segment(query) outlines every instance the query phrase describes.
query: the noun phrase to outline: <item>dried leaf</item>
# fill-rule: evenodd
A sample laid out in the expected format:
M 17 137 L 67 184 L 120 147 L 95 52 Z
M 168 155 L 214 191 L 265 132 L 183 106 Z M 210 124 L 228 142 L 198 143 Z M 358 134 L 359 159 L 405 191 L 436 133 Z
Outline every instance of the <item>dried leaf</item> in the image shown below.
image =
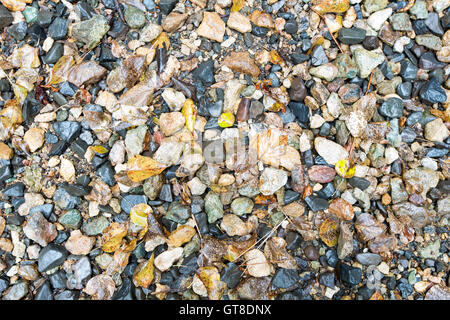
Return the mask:
M 153 281 L 154 279 L 154 254 L 152 254 L 149 260 L 139 265 L 136 269 L 133 276 L 134 282 L 136 286 L 140 286 L 146 288 L 148 288 Z
M 68 73 L 72 66 L 74 65 L 75 61 L 73 57 L 74 56 L 62 56 L 56 63 L 53 67 L 51 71 L 50 76 L 46 85 L 48 86 L 51 85 L 56 85 L 66 80 L 68 76 Z
M 91 295 L 93 300 L 110 300 L 114 294 L 115 288 L 115 284 L 113 279 L 109 275 L 105 274 L 102 274 L 95 276 L 88 281 L 84 290 L 87 294 Z
M 117 250 L 121 246 L 122 240 L 127 234 L 127 225 L 115 222 L 104 229 L 102 236 L 102 250 L 106 252 L 113 252 Z
M 144 180 L 152 176 L 159 174 L 167 167 L 155 160 L 149 157 L 137 155 L 128 160 L 127 167 L 127 174 L 130 179 L 134 182 L 139 182 Z
M 195 234 L 196 233 L 195 228 L 192 227 L 187 225 L 179 225 L 177 229 L 172 232 L 168 238 L 167 244 L 174 247 L 179 247 L 183 245 L 185 243 L 189 242 Z
M 18 101 L 14 100 L 10 100 L 5 103 L 5 104 L 4 108 L 0 111 L 0 117 L 2 124 L 5 128 L 11 128 L 15 125 L 17 124 L 21 124 L 23 122 L 22 111 Z
M 246 2 L 246 0 L 233 0 L 233 4 L 231 8 L 231 12 L 235 12 L 239 11 L 245 6 Z
M 131 208 L 130 213 L 130 220 L 135 224 L 144 228 L 148 227 L 148 221 L 147 219 L 149 214 L 153 212 L 152 208 L 148 205 L 144 203 L 143 203 L 135 205 Z
M 186 125 L 186 129 L 192 132 L 194 131 L 195 122 L 196 120 L 197 110 L 192 99 L 186 99 L 184 103 L 181 111 L 185 118 Z
M 323 221 L 319 228 L 319 235 L 321 239 L 327 246 L 332 247 L 336 245 L 338 241 L 339 235 L 339 226 L 338 224 L 335 220 L 328 218 L 327 219 Z
M 197 271 L 197 275 L 204 285 L 207 291 L 209 299 L 214 300 L 220 300 L 226 288 L 226 284 L 220 280 L 220 275 L 216 267 L 202 267 Z
M 162 32 L 153 42 L 152 44 L 154 48 L 159 49 L 163 48 L 165 44 L 166 49 L 169 50 L 170 46 L 170 40 L 168 37 L 166 32 Z

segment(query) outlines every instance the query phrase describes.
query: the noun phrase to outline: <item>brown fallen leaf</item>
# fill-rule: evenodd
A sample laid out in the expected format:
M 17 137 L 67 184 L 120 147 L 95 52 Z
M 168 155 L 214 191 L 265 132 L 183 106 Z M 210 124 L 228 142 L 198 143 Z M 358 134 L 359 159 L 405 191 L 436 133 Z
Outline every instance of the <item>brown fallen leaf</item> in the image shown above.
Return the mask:
M 137 155 L 128 160 L 127 165 L 127 174 L 130 179 L 134 182 L 139 182 L 144 180 L 152 176 L 159 174 L 167 167 L 155 160 L 149 157 Z

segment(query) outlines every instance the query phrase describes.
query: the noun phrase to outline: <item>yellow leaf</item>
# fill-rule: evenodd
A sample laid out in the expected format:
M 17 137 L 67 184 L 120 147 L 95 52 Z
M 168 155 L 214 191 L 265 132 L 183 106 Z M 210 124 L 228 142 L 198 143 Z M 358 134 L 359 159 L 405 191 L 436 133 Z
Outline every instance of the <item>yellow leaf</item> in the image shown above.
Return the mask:
M 0 111 L 0 118 L 2 123 L 5 128 L 9 128 L 17 124 L 23 123 L 22 110 L 19 104 L 19 101 L 14 100 L 10 100 L 5 103 L 5 104 L 4 108 Z
M 186 99 L 184 103 L 181 111 L 182 113 L 185 117 L 186 126 L 187 130 L 192 131 L 190 132 L 194 131 L 194 129 L 196 118 L 197 112 L 196 108 L 192 99 Z
M 108 152 L 108 151 L 109 150 L 104 147 L 100 145 L 96 146 L 93 146 L 92 149 L 94 152 L 101 154 L 104 154 Z
M 130 211 L 130 220 L 135 224 L 144 228 L 148 226 L 148 223 L 147 216 L 153 212 L 152 208 L 148 205 L 144 203 L 140 203 L 132 207 Z
M 331 247 L 336 245 L 338 241 L 339 234 L 338 229 L 338 224 L 333 219 L 327 218 L 327 219 L 323 221 L 319 228 L 319 235 L 321 239 L 327 246 Z
M 146 288 L 148 288 L 153 281 L 154 277 L 154 256 L 152 253 L 152 255 L 148 261 L 138 267 L 135 273 L 134 278 L 136 286 L 140 286 Z
M 108 252 L 113 252 L 117 250 L 121 246 L 122 240 L 127 234 L 127 229 L 126 225 L 114 222 L 110 225 L 103 231 L 102 238 L 102 247 L 103 251 Z
M 348 159 L 341 159 L 336 163 L 335 168 L 336 171 L 341 177 L 346 178 L 348 179 L 353 177 L 356 169 L 355 166 L 350 166 L 350 163 Z
M 134 182 L 139 182 L 148 178 L 152 176 L 159 174 L 167 167 L 155 160 L 149 157 L 137 155 L 128 160 L 127 165 L 127 174 L 130 179 Z
M 220 280 L 220 275 L 216 267 L 201 267 L 197 273 L 198 276 L 204 285 L 207 291 L 209 299 L 214 300 L 220 300 L 226 288 L 226 284 Z
M 246 0 L 233 0 L 233 4 L 231 10 L 231 12 L 235 12 L 239 11 L 245 6 Z
M 47 85 L 55 85 L 60 83 L 66 80 L 68 73 L 69 69 L 74 65 L 75 61 L 73 57 L 74 56 L 62 56 L 53 67 L 51 71 L 49 80 L 48 81 Z
M 162 32 L 153 42 L 153 47 L 155 47 L 157 49 L 163 48 L 164 43 L 168 51 L 170 47 L 170 40 L 167 35 L 166 32 Z
M 196 232 L 194 228 L 190 226 L 186 225 L 180 225 L 177 229 L 172 232 L 168 238 L 167 244 L 174 247 L 179 247 L 185 243 L 190 241 L 195 234 Z

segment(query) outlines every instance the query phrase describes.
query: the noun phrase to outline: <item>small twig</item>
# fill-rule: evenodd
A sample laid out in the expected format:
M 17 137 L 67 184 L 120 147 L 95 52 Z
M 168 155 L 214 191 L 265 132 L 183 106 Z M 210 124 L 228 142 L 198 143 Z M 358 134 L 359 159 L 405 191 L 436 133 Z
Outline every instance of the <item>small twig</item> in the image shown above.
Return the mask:
M 122 10 L 120 7 L 120 5 L 118 1 L 119 0 L 114 0 L 114 5 L 116 10 L 118 11 L 120 19 L 125 23 L 125 21 Z
M 203 240 L 200 230 L 195 217 L 194 214 L 191 213 L 191 215 L 195 224 L 196 227 L 201 241 Z
M 284 219 L 268 233 L 258 241 L 248 248 L 235 259 L 232 261 L 237 261 L 237 260 L 251 249 L 256 246 L 259 242 L 263 240 L 263 241 L 258 247 L 258 249 L 262 247 L 262 246 L 278 228 L 286 219 Z M 239 264 L 242 265 L 243 263 Z
M 321 18 L 322 18 L 332 38 L 341 52 L 343 55 L 344 53 L 344 52 L 340 46 L 336 39 L 332 33 L 330 28 L 324 16 L 311 7 L 311 10 L 317 14 Z
M 373 71 L 371 71 L 369 79 L 367 88 L 365 94 L 366 95 L 367 95 L 370 89 L 372 78 L 373 73 L 374 69 L 371 70 Z

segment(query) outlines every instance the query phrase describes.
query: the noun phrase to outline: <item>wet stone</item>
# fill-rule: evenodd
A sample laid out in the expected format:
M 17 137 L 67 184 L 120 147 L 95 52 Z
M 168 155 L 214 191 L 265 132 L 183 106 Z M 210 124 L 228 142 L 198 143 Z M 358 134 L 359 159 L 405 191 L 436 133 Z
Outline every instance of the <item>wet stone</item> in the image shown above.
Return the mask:
M 401 99 L 397 98 L 390 98 L 383 102 L 383 103 L 378 110 L 380 114 L 386 117 L 393 118 L 400 118 L 403 114 L 403 102 Z
M 39 272 L 45 272 L 56 267 L 61 265 L 65 260 L 68 254 L 67 250 L 63 247 L 59 245 L 53 244 L 49 244 L 41 250 L 39 255 L 38 262 L 38 268 Z
M 289 269 L 281 268 L 275 273 L 273 280 L 272 281 L 272 285 L 276 288 L 281 288 L 286 289 L 291 287 L 295 285 L 300 279 L 300 277 L 297 270 L 293 269 Z
M 340 29 L 338 35 L 338 39 L 343 43 L 351 45 L 360 43 L 364 40 L 366 36 L 366 32 L 364 29 L 358 28 L 353 28 L 349 29 L 345 28 L 341 28 L 343 29 Z
M 353 286 L 357 285 L 361 282 L 362 278 L 362 271 L 360 268 L 356 268 L 342 262 L 339 266 L 341 280 L 345 283 L 351 286 Z
M 50 25 L 48 31 L 48 35 L 55 40 L 59 40 L 64 39 L 67 33 L 68 29 L 68 24 L 67 20 L 63 18 L 58 17 L 53 20 L 53 21 Z

